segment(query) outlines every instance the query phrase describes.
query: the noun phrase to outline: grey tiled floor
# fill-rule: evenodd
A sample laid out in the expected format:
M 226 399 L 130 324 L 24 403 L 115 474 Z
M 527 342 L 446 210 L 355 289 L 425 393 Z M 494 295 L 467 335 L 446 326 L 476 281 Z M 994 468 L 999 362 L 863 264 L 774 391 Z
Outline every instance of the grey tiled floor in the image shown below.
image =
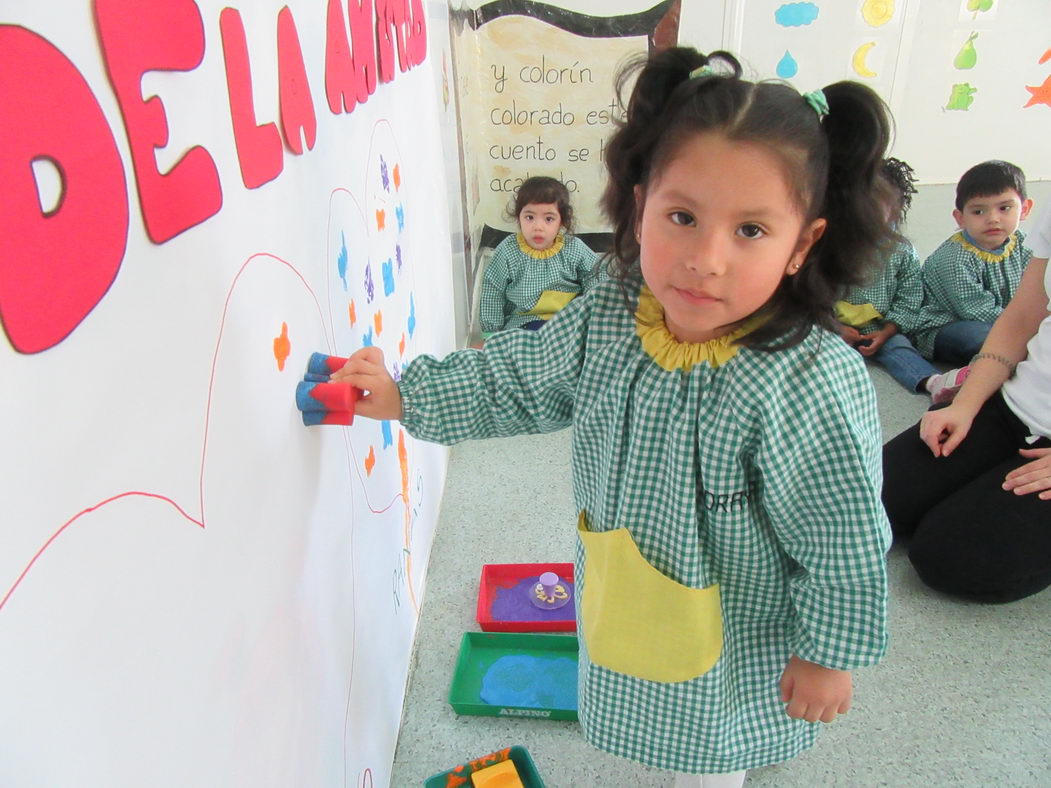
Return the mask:
M 747 785 L 791 788 L 824 786 L 922 788 L 945 786 L 1051 786 L 1051 590 L 1005 607 L 963 603 L 936 594 L 919 583 L 900 548 L 893 549 L 889 558 L 892 589 L 891 648 L 883 664 L 855 673 L 855 705 L 850 714 L 823 730 L 814 749 L 791 762 L 750 772 Z M 574 534 L 569 469 L 569 431 L 555 434 L 461 444 L 452 450 L 446 491 L 431 557 L 415 653 L 392 779 L 394 788 L 420 786 L 426 777 L 463 761 L 515 743 L 527 746 L 549 788 L 589 788 L 593 786 L 670 787 L 671 776 L 603 753 L 585 745 L 576 723 L 488 717 L 458 717 L 445 701 L 462 632 L 478 629 L 473 615 L 481 564 L 572 560 Z M 926 398 L 906 393 L 880 369 L 873 369 L 885 439 L 912 425 L 926 407 Z

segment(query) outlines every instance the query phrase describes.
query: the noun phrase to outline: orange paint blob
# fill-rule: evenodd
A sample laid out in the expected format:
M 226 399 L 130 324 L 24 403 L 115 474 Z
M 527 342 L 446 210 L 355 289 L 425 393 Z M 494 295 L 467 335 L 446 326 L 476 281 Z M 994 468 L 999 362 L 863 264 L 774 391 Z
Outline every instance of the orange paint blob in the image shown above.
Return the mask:
M 399 165 L 396 164 L 393 169 L 393 179 L 396 189 L 400 189 L 400 181 L 401 183 Z
M 403 331 L 399 344 L 399 352 L 401 356 L 404 356 L 406 344 L 406 337 Z
M 375 327 L 376 333 L 378 335 L 382 333 L 382 315 L 381 311 L 377 311 L 374 316 L 373 322 Z
M 385 226 L 385 211 L 381 209 L 375 210 L 376 220 L 378 230 L 383 230 Z
M 374 447 L 370 446 L 369 453 L 365 459 L 364 464 L 367 475 L 371 476 L 371 473 L 376 463 L 376 459 Z
M 409 499 L 409 475 L 406 443 L 404 430 L 399 430 L 398 452 L 402 481 L 402 493 L 407 506 Z
M 348 307 L 350 325 L 353 327 L 356 322 L 356 316 L 355 305 L 353 300 L 351 300 Z
M 273 351 L 279 371 L 283 371 L 285 362 L 290 354 L 290 343 L 287 333 L 287 323 L 283 322 L 281 329 L 281 334 L 273 339 Z

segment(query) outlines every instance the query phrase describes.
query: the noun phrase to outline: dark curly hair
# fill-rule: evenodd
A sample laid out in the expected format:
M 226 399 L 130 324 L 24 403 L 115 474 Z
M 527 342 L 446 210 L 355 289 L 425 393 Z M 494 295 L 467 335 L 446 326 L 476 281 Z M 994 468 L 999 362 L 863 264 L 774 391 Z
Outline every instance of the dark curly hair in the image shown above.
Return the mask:
M 889 157 L 882 162 L 881 173 L 891 188 L 892 205 L 895 212 L 895 223 L 904 221 L 912 202 L 912 196 L 917 193 L 915 173 L 912 167 L 900 159 Z
M 533 203 L 548 204 L 556 204 L 560 215 L 562 225 L 569 234 L 573 229 L 573 212 L 567 187 L 560 181 L 552 177 L 542 176 L 533 176 L 528 178 L 519 186 L 515 198 L 507 207 L 507 217 L 517 222 L 522 210 L 528 205 Z
M 783 82 L 743 80 L 740 63 L 729 52 L 717 51 L 707 56 L 689 47 L 672 47 L 628 64 L 618 75 L 617 88 L 625 112 L 607 146 L 604 160 L 610 176 L 601 203 L 614 228 L 610 269 L 627 296 L 629 282 L 641 281 L 635 189 L 656 180 L 686 139 L 703 132 L 717 131 L 729 140 L 762 144 L 782 161 L 798 211 L 807 223 L 822 217 L 828 221 L 823 236 L 813 244 L 798 274 L 784 278 L 761 312 L 769 319 L 738 342 L 764 351 L 790 347 L 804 340 L 815 324 L 835 328 L 833 305 L 848 288 L 865 282 L 898 238 L 886 222 L 882 198 L 889 188 L 878 173 L 893 130 L 888 109 L 876 93 L 862 84 L 845 80 L 823 88 L 829 111 L 823 120 L 795 89 Z M 622 98 L 632 77 L 636 80 L 626 107 Z M 700 66 L 709 66 L 707 73 L 693 74 Z

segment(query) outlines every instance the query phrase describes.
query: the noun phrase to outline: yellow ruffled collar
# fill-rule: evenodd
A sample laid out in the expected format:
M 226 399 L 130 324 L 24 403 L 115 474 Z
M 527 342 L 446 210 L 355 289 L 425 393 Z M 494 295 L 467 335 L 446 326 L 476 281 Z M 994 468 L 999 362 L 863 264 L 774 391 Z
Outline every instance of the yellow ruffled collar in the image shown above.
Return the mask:
M 745 321 L 739 328 L 723 336 L 701 343 L 681 342 L 667 329 L 662 305 L 644 284 L 640 290 L 636 314 L 636 332 L 646 353 L 662 368 L 669 371 L 680 369 L 687 372 L 694 366 L 706 362 L 714 369 L 728 362 L 737 354 L 741 346 L 735 341 L 765 322 L 765 317 L 755 316 Z
M 547 259 L 557 254 L 562 250 L 564 243 L 564 233 L 559 233 L 554 240 L 549 248 L 542 250 L 538 250 L 530 246 L 520 231 L 516 236 L 519 249 L 525 254 L 536 259 Z
M 1001 262 L 1005 259 L 1013 252 L 1017 242 L 1017 237 L 1014 233 L 1005 244 L 1002 251 L 998 253 L 988 251 L 975 245 L 968 240 L 962 231 L 958 231 L 951 239 L 959 244 L 971 253 L 976 255 L 980 259 L 989 263 L 997 263 Z

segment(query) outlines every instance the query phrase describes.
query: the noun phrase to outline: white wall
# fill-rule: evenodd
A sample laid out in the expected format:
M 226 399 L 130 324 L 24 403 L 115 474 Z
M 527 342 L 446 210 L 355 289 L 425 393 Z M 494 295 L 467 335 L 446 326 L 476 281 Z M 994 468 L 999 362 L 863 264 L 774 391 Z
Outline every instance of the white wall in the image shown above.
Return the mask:
M 357 420 L 353 427 L 303 427 L 293 397 L 312 351 L 347 355 L 368 342 L 382 347 L 395 371 L 420 352 L 444 354 L 454 347 L 453 300 L 440 70 L 448 30 L 441 14 L 421 28 L 421 6 L 413 3 L 414 44 L 428 42 L 422 62 L 403 60 L 348 112 L 331 109 L 326 92 L 326 3 L 288 2 L 302 52 L 302 74 L 278 68 L 278 19 L 286 0 L 238 4 L 248 60 L 221 31 L 234 7 L 217 0 L 140 3 L 64 0 L 45 4 L 6 3 L 0 28 L 0 246 L 0 312 L 9 341 L 0 343 L 0 377 L 5 382 L 0 420 L 0 501 L 0 784 L 7 786 L 380 786 L 389 780 L 413 638 L 446 465 L 445 450 L 409 439 L 398 425 Z M 165 185 L 158 200 L 144 195 L 150 169 L 185 173 L 190 150 L 212 175 L 184 192 Z M 227 66 L 249 65 L 252 121 L 241 136 L 234 132 Z M 199 214 L 166 238 L 147 231 L 146 222 L 189 207 Z M 238 146 L 256 135 L 266 177 L 248 187 L 241 166 L 250 159 Z M 290 131 L 281 111 L 298 104 L 316 117 L 316 138 Z M 301 65 L 284 38 L 285 67 Z M 34 181 L 30 161 L 48 159 Z M 370 21 L 363 40 L 377 41 Z

